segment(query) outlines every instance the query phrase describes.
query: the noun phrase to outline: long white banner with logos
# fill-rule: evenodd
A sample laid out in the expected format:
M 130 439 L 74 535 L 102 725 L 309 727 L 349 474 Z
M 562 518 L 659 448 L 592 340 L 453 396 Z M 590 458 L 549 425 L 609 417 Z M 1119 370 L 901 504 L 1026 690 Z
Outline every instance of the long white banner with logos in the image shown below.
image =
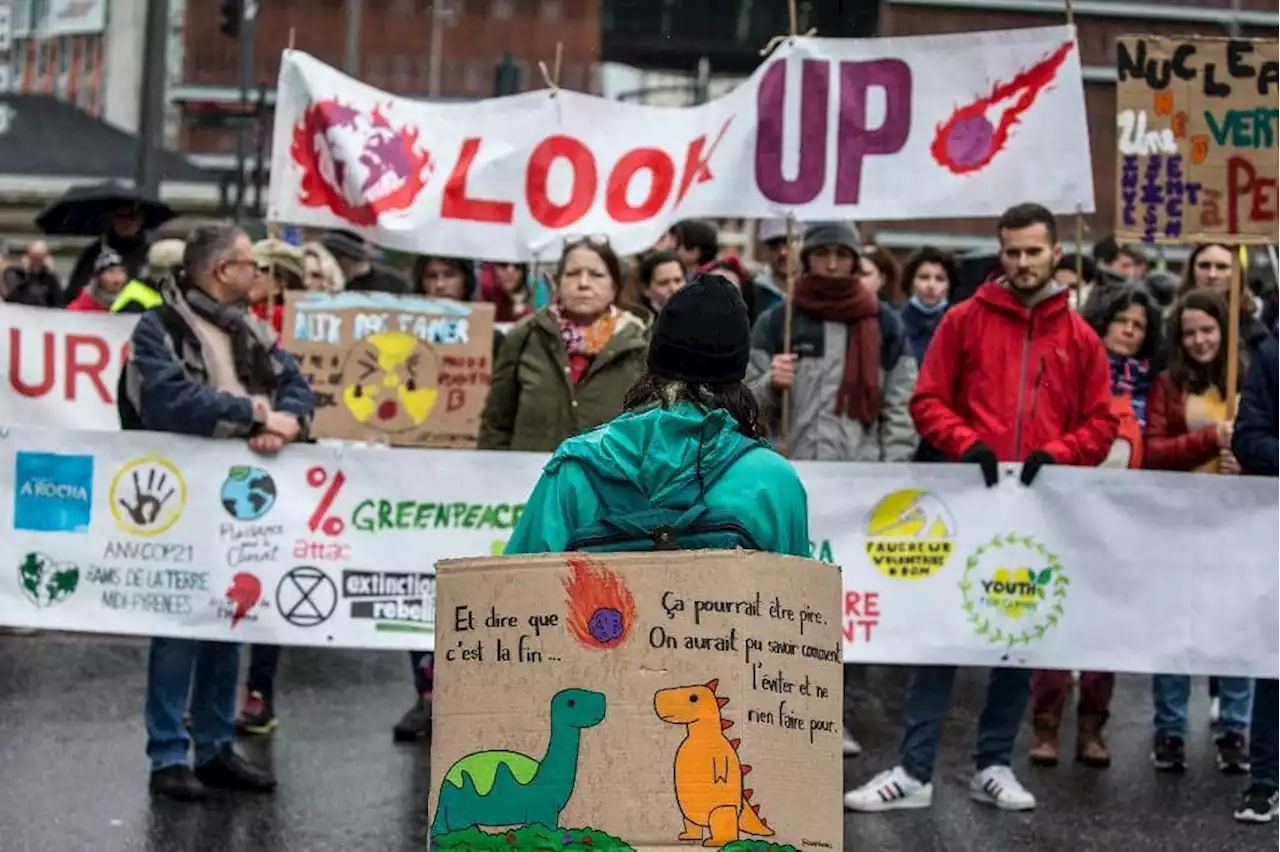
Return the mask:
M 291 645 L 373 648 L 432 648 L 435 619 L 434 563 L 442 558 L 501 553 L 546 458 L 537 454 L 381 449 L 351 446 L 293 446 L 274 459 L 255 456 L 245 444 L 149 433 L 81 433 L 11 427 L 0 432 L 0 624 L 92 632 L 177 636 Z M 1166 473 L 1049 468 L 1029 490 L 1010 477 L 989 491 L 971 466 L 801 463 L 797 467 L 808 489 L 814 556 L 844 566 L 844 657 L 859 662 L 989 665 L 1276 676 L 1280 587 L 1276 480 Z M 766 605 L 752 589 L 726 589 L 726 596 Z
M 1081 64 L 1074 26 L 882 39 L 795 38 L 775 51 L 737 89 L 705 105 L 687 108 L 655 107 L 612 101 L 565 89 L 463 103 L 433 103 L 394 95 L 366 85 L 298 50 L 283 53 L 275 112 L 269 219 L 303 225 L 353 228 L 381 245 L 411 252 L 515 261 L 555 258 L 568 235 L 606 235 L 621 254 L 647 249 L 677 219 L 705 217 L 769 217 L 791 212 L 802 222 L 823 219 L 888 220 L 993 216 L 1033 196 L 1058 214 L 1095 209 Z

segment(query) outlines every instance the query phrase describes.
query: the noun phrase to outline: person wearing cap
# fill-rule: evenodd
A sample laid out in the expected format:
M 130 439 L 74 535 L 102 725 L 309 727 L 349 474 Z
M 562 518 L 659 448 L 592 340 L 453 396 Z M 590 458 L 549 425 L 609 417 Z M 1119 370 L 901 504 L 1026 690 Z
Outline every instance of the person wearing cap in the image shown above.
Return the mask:
M 734 517 L 760 550 L 802 556 L 809 553 L 807 496 L 794 467 L 763 439 L 757 403 L 744 382 L 749 359 L 750 329 L 745 304 L 734 285 L 718 275 L 704 275 L 673 295 L 655 320 L 645 369 L 626 394 L 623 413 L 603 425 L 562 442 L 544 468 L 506 548 L 506 554 L 565 552 L 580 533 L 605 517 L 654 510 L 682 514 L 695 507 Z
M 289 291 L 299 291 L 304 289 L 304 263 L 302 250 L 278 239 L 268 238 L 254 244 L 255 277 L 249 296 L 249 307 L 254 316 L 270 325 L 277 335 L 281 335 L 284 310 L 284 292 Z
M 805 231 L 794 294 L 790 353 L 784 353 L 786 303 L 778 304 L 761 315 L 753 330 L 748 384 L 759 402 L 776 440 L 781 440 L 792 460 L 892 462 L 911 461 L 919 442 L 907 408 L 916 381 L 916 365 L 896 311 L 857 275 L 861 245 L 856 229 L 846 221 L 811 224 Z M 862 749 L 846 729 L 843 736 L 844 754 L 854 756 Z M 781 434 L 781 408 L 785 400 L 789 410 L 789 434 Z
M 92 281 L 66 306 L 66 310 L 92 312 L 108 312 L 128 281 L 128 276 L 123 258 L 112 249 L 104 249 L 98 256 L 94 265 Z
M 339 229 L 329 232 L 321 241 L 322 246 L 336 259 L 345 280 L 345 290 L 352 292 L 381 292 L 399 295 L 407 294 L 411 289 L 407 280 L 392 270 L 375 265 L 364 239 L 354 232 Z

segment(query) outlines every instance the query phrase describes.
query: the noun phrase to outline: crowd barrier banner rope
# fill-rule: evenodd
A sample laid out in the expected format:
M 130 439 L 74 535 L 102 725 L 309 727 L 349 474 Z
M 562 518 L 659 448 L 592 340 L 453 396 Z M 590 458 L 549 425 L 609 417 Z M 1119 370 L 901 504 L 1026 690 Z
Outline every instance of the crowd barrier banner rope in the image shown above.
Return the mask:
M 247 642 L 346 648 L 432 649 L 436 614 L 434 564 L 440 559 L 501 553 L 546 458 L 540 454 L 378 448 L 350 445 L 294 445 L 272 459 L 254 455 L 243 441 L 218 441 L 155 433 L 85 432 L 6 427 L 0 433 L 0 624 L 95 633 L 176 636 Z M 968 465 L 796 463 L 808 493 L 813 557 L 842 565 L 844 657 L 863 663 L 991 665 L 1143 672 L 1276 676 L 1280 576 L 1276 524 L 1280 501 L 1274 479 L 1050 467 L 1028 489 L 1010 471 L 994 490 Z M 735 589 L 742 600 L 768 607 L 751 589 Z

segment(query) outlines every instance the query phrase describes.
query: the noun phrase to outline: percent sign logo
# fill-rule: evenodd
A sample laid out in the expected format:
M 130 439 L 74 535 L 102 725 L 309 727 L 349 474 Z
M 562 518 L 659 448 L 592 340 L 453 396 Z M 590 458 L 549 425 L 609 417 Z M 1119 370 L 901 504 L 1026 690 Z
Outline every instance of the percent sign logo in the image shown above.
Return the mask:
M 324 467 L 314 466 L 307 471 L 307 482 L 314 489 L 324 488 L 321 498 L 309 519 L 308 526 L 313 533 L 320 529 L 328 536 L 339 536 L 345 528 L 345 522 L 340 516 L 330 513 L 335 500 L 345 483 L 345 476 L 340 470 L 335 472 L 331 479 L 328 471 Z

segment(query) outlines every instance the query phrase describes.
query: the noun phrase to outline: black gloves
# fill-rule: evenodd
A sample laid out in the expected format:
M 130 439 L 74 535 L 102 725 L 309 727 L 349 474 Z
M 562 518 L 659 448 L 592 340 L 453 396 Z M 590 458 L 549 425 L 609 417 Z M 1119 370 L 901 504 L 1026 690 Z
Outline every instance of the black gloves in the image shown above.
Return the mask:
M 978 464 L 981 468 L 985 483 L 988 488 L 996 486 L 999 478 L 998 461 L 997 457 L 993 450 L 982 442 L 974 444 L 961 458 L 961 462 Z
M 1055 463 L 1053 457 L 1047 452 L 1041 449 L 1037 449 L 1031 453 L 1023 463 L 1020 479 L 1024 486 L 1030 486 L 1042 467 L 1046 465 L 1051 465 Z

